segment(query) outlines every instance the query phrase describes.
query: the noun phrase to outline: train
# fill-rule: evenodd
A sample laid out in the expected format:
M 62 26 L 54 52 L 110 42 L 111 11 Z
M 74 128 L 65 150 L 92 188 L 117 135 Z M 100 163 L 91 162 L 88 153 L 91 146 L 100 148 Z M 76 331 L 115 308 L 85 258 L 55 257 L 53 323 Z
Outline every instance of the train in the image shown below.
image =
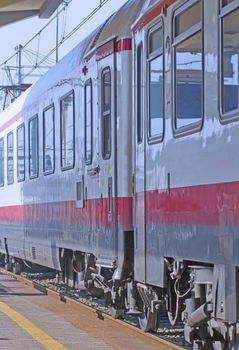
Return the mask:
M 183 322 L 185 339 L 195 349 L 239 349 L 239 159 L 237 151 L 239 144 L 239 0 L 129 0 L 126 4 L 89 35 L 13 103 L 0 114 L 0 252 L 8 268 L 18 269 L 21 261 L 30 266 L 39 265 L 56 270 L 66 283 L 79 289 L 103 294 L 110 301 L 112 317 L 137 316 L 141 327 L 145 332 L 157 328 L 161 317 L 166 315 L 172 326 Z

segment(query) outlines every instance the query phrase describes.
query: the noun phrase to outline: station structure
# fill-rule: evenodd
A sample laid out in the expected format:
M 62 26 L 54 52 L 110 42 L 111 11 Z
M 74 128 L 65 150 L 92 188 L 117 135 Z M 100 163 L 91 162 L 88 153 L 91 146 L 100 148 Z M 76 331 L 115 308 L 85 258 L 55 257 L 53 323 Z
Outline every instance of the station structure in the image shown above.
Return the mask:
M 0 0 L 0 27 L 20 20 L 35 16 L 45 19 L 50 17 L 62 2 L 62 0 Z

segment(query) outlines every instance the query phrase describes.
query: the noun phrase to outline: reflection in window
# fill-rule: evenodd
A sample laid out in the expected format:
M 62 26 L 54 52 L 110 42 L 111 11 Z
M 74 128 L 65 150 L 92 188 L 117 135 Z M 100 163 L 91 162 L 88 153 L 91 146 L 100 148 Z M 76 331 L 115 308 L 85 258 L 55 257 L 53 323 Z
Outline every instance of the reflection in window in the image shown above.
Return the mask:
M 176 62 L 176 127 L 179 128 L 201 120 L 202 116 L 202 86 L 203 82 L 202 73 L 202 57 L 201 36 L 201 32 L 194 35 L 177 46 L 176 47 L 176 56 L 175 54 Z
M 162 136 L 163 132 L 163 128 L 164 122 L 163 120 L 164 116 L 164 97 L 163 56 L 163 35 L 162 26 L 153 31 L 149 35 L 149 85 L 149 124 L 149 137 L 151 138 L 155 137 Z
M 235 0 L 222 0 L 222 6 L 224 7 L 228 5 L 229 4 Z
M 13 132 L 12 132 L 7 135 L 7 180 L 8 184 L 12 184 L 14 181 L 14 166 L 13 149 Z
M 107 67 L 107 69 L 103 71 L 102 76 L 102 155 L 104 159 L 106 159 L 110 158 L 111 148 L 111 80 L 110 71 Z
M 88 164 L 91 163 L 92 157 L 92 84 L 91 80 L 89 81 L 88 81 L 85 87 L 85 160 Z
M 149 96 L 150 94 L 149 101 L 149 136 L 152 137 L 159 135 L 163 133 L 163 75 L 163 60 L 162 55 L 150 61 L 150 89 Z
M 4 141 L 2 137 L 0 140 L 0 186 L 3 186 L 4 184 Z
M 38 117 L 36 116 L 30 120 L 29 123 L 29 172 L 30 178 L 33 178 L 38 176 Z
M 44 111 L 43 114 L 43 154 L 44 160 L 43 164 L 44 172 L 46 173 L 50 173 L 54 172 L 55 162 L 55 147 L 54 136 L 55 132 L 54 127 L 55 129 L 54 118 L 54 108 L 52 105 L 51 107 Z
M 149 54 L 151 54 L 155 52 L 157 50 L 161 48 L 162 48 L 163 42 L 163 33 L 162 28 L 158 28 L 158 29 L 151 32 L 149 36 Z
M 21 125 L 17 130 L 17 177 L 18 181 L 23 181 L 25 178 L 25 129 L 24 125 Z
M 226 113 L 235 110 L 239 108 L 239 49 L 239 8 L 233 12 L 225 16 L 222 21 L 223 35 L 223 57 L 222 61 L 223 69 L 223 82 L 222 86 L 223 92 L 223 103 L 222 107 L 223 113 Z
M 61 100 L 61 166 L 63 169 L 66 168 L 72 168 L 74 165 L 74 98 L 73 91 L 72 93 L 68 95 L 68 96 Z
M 181 13 L 175 17 L 175 37 L 185 32 L 192 27 L 201 21 L 201 1 L 196 3 L 185 11 Z
M 175 71 L 175 91 L 174 89 L 175 97 L 175 125 L 176 129 L 187 126 L 194 126 L 201 122 L 203 113 L 203 60 L 202 41 L 201 18 L 201 3 L 196 3 L 195 5 L 187 10 L 182 14 L 177 15 L 175 21 L 176 24 L 181 30 L 186 29 L 190 29 L 190 32 L 179 33 L 183 34 L 181 39 L 174 45 L 175 59 L 174 67 Z M 189 21 L 190 14 L 192 17 Z M 192 32 L 192 28 L 194 28 L 193 33 Z M 189 23 L 192 27 L 190 28 Z

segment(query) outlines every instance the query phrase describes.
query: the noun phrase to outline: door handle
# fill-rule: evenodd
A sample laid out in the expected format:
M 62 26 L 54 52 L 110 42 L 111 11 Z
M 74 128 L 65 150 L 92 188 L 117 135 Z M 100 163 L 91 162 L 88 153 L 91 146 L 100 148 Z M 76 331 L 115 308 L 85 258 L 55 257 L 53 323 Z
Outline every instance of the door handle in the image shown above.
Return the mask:
M 99 173 L 100 172 L 100 168 L 98 165 L 97 167 L 89 169 L 87 169 L 87 174 L 91 176 L 93 176 Z

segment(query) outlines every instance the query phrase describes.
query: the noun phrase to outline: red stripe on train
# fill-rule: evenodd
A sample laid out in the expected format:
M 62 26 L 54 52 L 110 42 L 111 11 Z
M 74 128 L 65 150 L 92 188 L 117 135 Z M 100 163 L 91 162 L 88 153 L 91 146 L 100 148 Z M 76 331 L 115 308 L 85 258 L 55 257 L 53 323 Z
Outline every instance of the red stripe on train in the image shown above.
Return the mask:
M 239 182 L 186 187 L 171 189 L 169 194 L 168 190 L 161 190 L 147 191 L 146 196 L 147 209 L 146 212 L 146 222 L 149 224 L 177 224 L 231 226 L 239 226 Z M 86 201 L 84 209 L 75 209 L 75 201 L 18 206 L 6 207 L 0 207 L 0 220 L 5 221 L 39 223 L 73 224 L 90 225 L 92 229 L 96 226 L 112 226 L 114 221 L 108 220 L 108 199 L 95 199 Z M 118 218 L 119 226 L 124 227 L 131 227 L 132 223 L 132 198 L 118 198 Z M 143 206 L 140 202 L 138 206 L 142 208 L 142 213 L 138 212 L 137 219 L 144 218 Z M 116 202 L 113 200 L 113 209 L 112 218 L 114 215 Z M 142 193 L 137 195 L 135 200 L 142 198 Z
M 116 52 L 118 53 L 122 51 L 131 51 L 132 49 L 132 39 L 130 38 L 123 38 L 125 39 L 118 40 L 116 43 Z
M 128 51 L 132 50 L 132 39 L 130 38 L 123 38 L 125 39 L 121 39 L 115 42 L 115 40 L 113 39 L 107 42 L 101 46 L 96 49 L 96 58 L 98 61 L 116 52 L 117 53 L 124 51 Z
M 58 202 L 27 205 L 21 205 L 4 207 L 0 207 L 0 221 L 13 222 L 25 222 L 33 224 L 39 224 L 43 223 L 50 224 L 67 224 L 65 225 L 77 224 L 95 227 L 100 226 L 113 226 L 113 219 L 109 221 L 108 203 L 108 199 L 99 199 L 94 199 L 85 201 L 85 207 L 82 209 L 77 209 L 75 201 Z M 124 227 L 131 228 L 132 224 L 132 198 L 127 198 L 123 197 L 118 199 L 117 203 L 118 207 L 118 220 L 119 226 Z M 112 219 L 114 217 L 116 201 L 113 201 L 112 210 Z
M 163 0 L 165 1 L 160 2 L 160 4 L 156 6 L 151 10 L 144 15 L 143 16 L 134 26 L 133 29 L 134 32 L 140 31 L 145 25 L 149 23 L 155 18 L 160 15 L 163 9 L 171 5 L 177 1 L 175 0 Z

